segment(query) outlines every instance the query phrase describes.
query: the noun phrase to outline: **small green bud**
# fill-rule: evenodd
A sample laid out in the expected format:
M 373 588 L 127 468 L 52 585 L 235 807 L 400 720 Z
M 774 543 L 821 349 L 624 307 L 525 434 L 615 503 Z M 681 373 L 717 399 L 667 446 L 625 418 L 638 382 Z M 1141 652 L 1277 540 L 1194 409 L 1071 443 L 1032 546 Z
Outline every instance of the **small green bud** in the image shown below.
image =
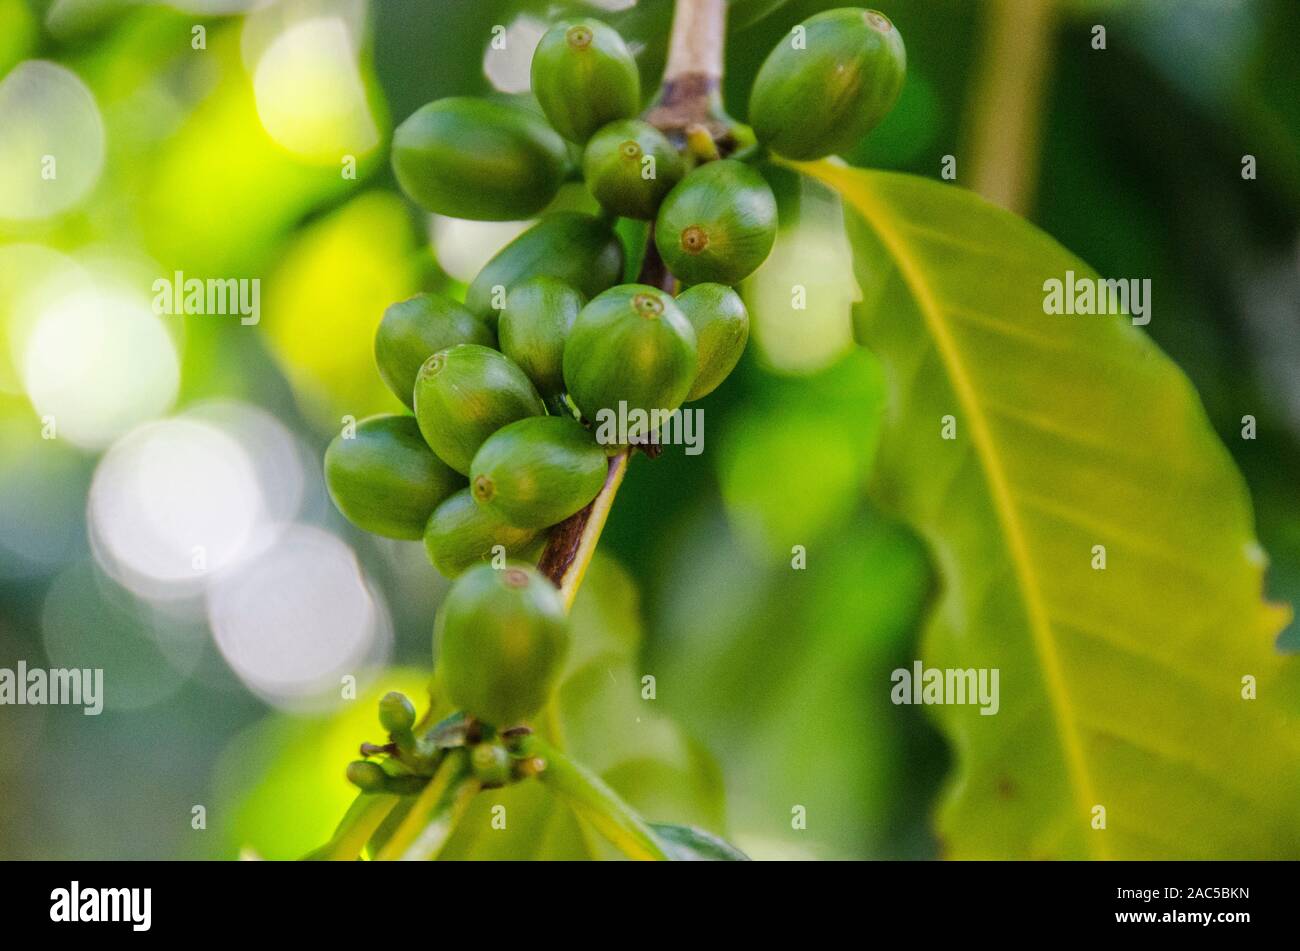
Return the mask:
M 475 776 L 483 786 L 489 788 L 502 786 L 510 782 L 512 771 L 512 763 L 509 755 L 503 747 L 496 743 L 482 743 L 473 748 L 470 755 L 471 767 Z
M 348 764 L 346 771 L 347 780 L 364 792 L 380 792 L 385 790 L 388 778 L 386 774 L 379 764 L 364 760 L 357 760 Z
M 403 694 L 399 692 L 389 692 L 379 701 L 379 719 L 383 728 L 391 734 L 410 732 L 416 720 L 416 711 L 411 701 Z

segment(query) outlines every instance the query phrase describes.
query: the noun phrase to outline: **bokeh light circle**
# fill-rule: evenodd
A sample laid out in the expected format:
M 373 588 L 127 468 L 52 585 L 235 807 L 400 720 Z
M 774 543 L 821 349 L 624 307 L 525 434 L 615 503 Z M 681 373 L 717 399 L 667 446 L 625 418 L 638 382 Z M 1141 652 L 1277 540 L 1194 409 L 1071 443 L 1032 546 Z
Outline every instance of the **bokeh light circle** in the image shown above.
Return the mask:
M 484 54 L 483 71 L 494 88 L 502 92 L 514 94 L 528 92 L 531 88 L 531 64 L 534 52 L 547 27 L 545 23 L 531 16 L 522 15 L 515 18 L 503 32 L 495 31 Z
M 21 370 L 25 388 L 39 416 L 53 420 L 58 436 L 84 448 L 101 448 L 140 422 L 165 413 L 176 397 L 180 380 L 179 360 L 172 337 L 153 311 L 147 298 L 104 286 L 77 286 L 50 301 L 33 319 L 26 337 Z
M 303 447 L 285 425 L 263 408 L 232 399 L 216 399 L 188 408 L 182 418 L 213 425 L 238 442 L 255 472 L 261 495 L 262 517 L 272 532 L 298 518 L 304 499 L 306 462 Z M 319 463 L 312 459 L 313 467 Z
M 382 605 L 364 577 L 352 549 L 334 535 L 313 526 L 293 525 L 286 529 L 274 544 L 259 556 L 217 577 L 208 593 L 209 622 L 220 651 L 236 675 L 254 692 L 274 704 L 296 708 L 328 694 L 336 701 L 342 676 L 356 675 L 375 658 L 376 651 L 387 651 L 391 639 Z
M 52 302 L 69 294 L 71 288 L 90 286 L 90 276 L 81 263 L 61 252 L 41 245 L 28 243 L 0 244 L 0 341 L 7 341 L 7 346 L 0 346 L 0 392 L 21 395 L 24 391 L 20 370 L 31 327 Z
M 366 155 L 379 144 L 380 134 L 367 97 L 348 26 L 341 17 L 327 16 L 302 20 L 285 28 L 263 51 L 252 74 L 258 116 L 270 138 L 300 158 L 326 163 L 337 163 L 344 154 Z
M 482 222 L 432 215 L 430 223 L 431 238 L 438 263 L 450 276 L 464 283 L 470 283 L 494 255 L 531 226 L 533 221 L 493 222 Z
M 89 497 L 88 521 L 95 552 L 105 570 L 116 580 L 144 598 L 172 598 L 198 594 L 213 574 L 253 552 L 264 520 L 264 502 L 256 469 L 241 443 L 215 426 L 182 417 L 146 425 L 129 434 L 110 448 L 95 473 Z
M 105 132 L 101 113 L 90 90 L 74 72 L 54 62 L 31 60 L 18 64 L 0 83 L 0 219 L 39 220 L 70 209 L 83 200 L 100 178 L 105 156 Z

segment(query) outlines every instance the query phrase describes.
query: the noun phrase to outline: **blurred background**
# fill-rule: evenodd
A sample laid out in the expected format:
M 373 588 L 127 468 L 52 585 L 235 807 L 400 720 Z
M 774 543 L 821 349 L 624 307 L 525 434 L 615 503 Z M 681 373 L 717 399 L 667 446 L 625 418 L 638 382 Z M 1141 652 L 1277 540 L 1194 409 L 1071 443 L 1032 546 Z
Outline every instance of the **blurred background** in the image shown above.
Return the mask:
M 373 699 L 394 686 L 421 697 L 429 668 L 431 618 L 446 588 L 416 543 L 385 542 L 350 528 L 323 492 L 320 454 L 345 417 L 400 410 L 373 369 L 372 335 L 385 306 L 425 288 L 455 293 L 526 223 L 478 224 L 426 216 L 398 195 L 386 159 L 391 129 L 424 102 L 449 94 L 526 95 L 532 44 L 559 13 L 602 12 L 634 45 L 649 94 L 658 85 L 672 10 L 670 0 L 269 0 L 0 0 L 0 667 L 104 667 L 105 712 L 89 718 L 78 707 L 0 706 L 0 858 L 293 858 L 326 839 L 351 798 L 342 770 L 361 739 L 377 739 Z M 786 184 L 777 252 L 745 288 L 755 316 L 753 341 L 738 372 L 706 402 L 705 454 L 635 461 L 575 616 L 585 646 L 564 689 L 573 746 L 653 819 L 694 823 L 725 833 L 756 857 L 932 857 L 928 819 L 949 755 L 921 708 L 888 703 L 889 670 L 909 664 L 932 582 L 925 549 L 866 501 L 882 390 L 877 364 L 853 344 L 848 307 L 854 295 L 836 202 L 815 187 Z M 956 159 L 957 180 L 1024 214 L 1105 275 L 1151 277 L 1156 305 L 1148 331 L 1189 375 L 1252 488 L 1273 598 L 1300 603 L 1300 10 L 1295 0 L 879 0 L 906 40 L 910 70 L 899 106 L 850 161 L 938 178 L 945 155 Z M 741 119 L 758 64 L 794 23 L 836 2 L 735 0 L 728 50 L 727 107 Z M 154 313 L 153 281 L 184 277 L 260 280 L 260 319 Z M 785 271 L 818 262 L 819 298 L 843 301 L 790 324 Z M 793 545 L 807 547 L 808 569 L 790 570 Z M 807 809 L 808 829 L 791 829 L 793 807 Z M 654 702 L 641 700 L 643 676 L 655 677 Z M 1244 155 L 1256 157 L 1256 178 L 1242 179 Z M 1256 439 L 1242 439 L 1243 416 L 1255 417 Z M 500 854 L 544 854 L 516 842 Z M 1279 647 L 1300 648 L 1294 626 Z

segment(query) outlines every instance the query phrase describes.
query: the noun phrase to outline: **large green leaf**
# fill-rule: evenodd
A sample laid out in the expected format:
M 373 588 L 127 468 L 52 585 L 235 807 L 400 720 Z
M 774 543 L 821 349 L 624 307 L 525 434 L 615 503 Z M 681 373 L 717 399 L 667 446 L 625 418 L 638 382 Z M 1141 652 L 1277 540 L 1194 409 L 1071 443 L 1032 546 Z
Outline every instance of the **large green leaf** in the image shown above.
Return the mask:
M 1300 681 L 1297 664 L 1274 651 L 1274 639 L 1288 612 L 1262 600 L 1263 554 L 1255 541 L 1248 492 L 1186 378 L 1126 316 L 1055 316 L 1043 312 L 1045 279 L 1095 275 L 1047 235 L 962 189 L 918 178 L 820 163 L 799 167 L 843 195 L 863 298 L 855 313 L 858 335 L 885 362 L 890 394 L 876 480 L 877 496 L 916 527 L 930 546 L 942 586 L 923 636 L 921 656 L 927 667 L 999 669 L 1001 710 L 989 717 L 970 704 L 931 707 L 955 749 L 956 765 L 936 822 L 949 857 L 1115 858 L 1300 857 Z M 1176 320 L 1155 287 L 1153 320 Z M 957 439 L 941 439 L 942 417 L 955 417 Z M 1242 697 L 1247 675 L 1257 681 L 1258 700 Z M 1092 828 L 1095 806 L 1105 807 L 1105 829 Z M 1093 568 L 1096 545 L 1106 548 L 1105 570 Z

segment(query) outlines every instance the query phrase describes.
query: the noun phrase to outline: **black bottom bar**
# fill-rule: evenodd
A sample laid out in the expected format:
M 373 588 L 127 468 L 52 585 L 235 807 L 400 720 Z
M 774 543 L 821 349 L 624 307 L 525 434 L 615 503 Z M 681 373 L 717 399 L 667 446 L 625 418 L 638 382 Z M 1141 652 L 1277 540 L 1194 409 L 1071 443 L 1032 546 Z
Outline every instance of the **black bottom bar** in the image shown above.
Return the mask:
M 1297 865 L 1293 863 L 886 863 L 631 865 L 560 864 L 545 868 L 521 864 L 237 863 L 53 863 L 8 864 L 0 904 L 5 923 L 23 930 L 78 931 L 80 937 L 202 934 L 205 938 L 248 937 L 280 924 L 295 935 L 350 940 L 369 934 L 389 945 L 406 936 L 449 934 L 436 926 L 440 916 L 477 922 L 480 935 L 500 927 L 503 940 L 519 939 L 543 920 L 550 930 L 601 922 L 602 930 L 623 917 L 627 928 L 652 934 L 686 914 L 693 925 L 714 923 L 730 935 L 796 921 L 815 922 L 815 935 L 829 935 L 838 918 L 861 934 L 889 934 L 903 928 L 929 939 L 945 935 L 1022 936 L 1097 934 L 1185 937 L 1204 935 L 1219 941 L 1292 923 Z

